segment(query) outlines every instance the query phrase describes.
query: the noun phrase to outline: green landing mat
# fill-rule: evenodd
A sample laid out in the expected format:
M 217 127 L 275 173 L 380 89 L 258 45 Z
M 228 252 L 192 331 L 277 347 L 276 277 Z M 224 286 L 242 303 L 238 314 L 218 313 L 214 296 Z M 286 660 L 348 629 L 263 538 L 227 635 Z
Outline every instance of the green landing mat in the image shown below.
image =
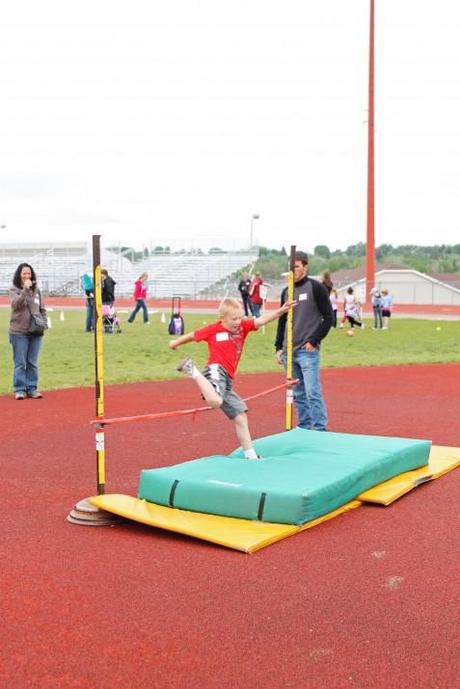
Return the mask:
M 427 440 L 420 440 L 347 434 L 315 432 L 296 428 L 290 431 L 258 439 L 253 444 L 261 460 L 246 460 L 240 448 L 229 455 L 217 455 L 189 461 L 168 467 L 142 470 L 139 484 L 138 497 L 157 504 L 185 510 L 269 522 L 300 525 L 335 510 L 370 488 L 399 474 L 428 464 L 431 442 Z

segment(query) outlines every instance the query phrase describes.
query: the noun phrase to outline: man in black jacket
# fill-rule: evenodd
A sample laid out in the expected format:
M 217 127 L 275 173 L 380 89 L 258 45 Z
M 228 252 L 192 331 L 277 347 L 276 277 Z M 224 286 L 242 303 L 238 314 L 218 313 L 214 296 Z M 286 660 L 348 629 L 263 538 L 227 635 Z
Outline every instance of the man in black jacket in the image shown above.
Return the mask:
M 240 293 L 244 308 L 245 316 L 252 315 L 252 308 L 249 295 L 249 288 L 251 284 L 251 280 L 250 280 L 247 272 L 243 272 L 241 279 L 238 285 L 238 290 Z
M 294 283 L 294 300 L 298 301 L 293 313 L 293 378 L 300 380 L 294 387 L 294 401 L 296 408 L 299 428 L 327 431 L 327 414 L 320 383 L 320 343 L 327 335 L 332 325 L 333 315 L 331 304 L 327 291 L 321 283 L 308 277 L 308 255 L 300 251 L 295 254 Z M 287 315 L 279 318 L 275 346 L 278 363 L 286 363 L 286 329 Z M 281 294 L 281 304 L 288 300 L 288 288 L 286 287 Z

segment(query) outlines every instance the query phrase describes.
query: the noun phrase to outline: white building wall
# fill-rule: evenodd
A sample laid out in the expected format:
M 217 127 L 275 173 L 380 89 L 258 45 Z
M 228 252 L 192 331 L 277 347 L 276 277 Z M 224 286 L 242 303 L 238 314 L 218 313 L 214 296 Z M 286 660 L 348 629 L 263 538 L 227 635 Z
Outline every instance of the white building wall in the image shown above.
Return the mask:
M 375 284 L 380 289 L 387 289 L 392 296 L 395 304 L 420 304 L 449 305 L 460 305 L 460 290 L 413 270 L 387 270 L 376 273 Z M 351 285 L 361 303 L 365 301 L 365 278 Z M 338 290 L 339 299 L 343 299 L 348 285 Z

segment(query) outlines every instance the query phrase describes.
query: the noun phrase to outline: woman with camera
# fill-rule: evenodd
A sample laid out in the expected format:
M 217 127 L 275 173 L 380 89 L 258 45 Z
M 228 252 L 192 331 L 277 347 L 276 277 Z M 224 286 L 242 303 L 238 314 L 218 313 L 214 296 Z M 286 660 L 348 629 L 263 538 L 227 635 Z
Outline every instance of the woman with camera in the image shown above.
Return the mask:
M 42 342 L 42 337 L 47 325 L 47 315 L 37 283 L 34 269 L 27 263 L 21 263 L 16 270 L 13 279 L 13 284 L 10 290 L 11 310 L 9 333 L 9 339 L 12 346 L 14 363 L 13 384 L 16 400 L 22 400 L 26 398 L 39 399 L 43 397 L 38 388 L 38 357 Z

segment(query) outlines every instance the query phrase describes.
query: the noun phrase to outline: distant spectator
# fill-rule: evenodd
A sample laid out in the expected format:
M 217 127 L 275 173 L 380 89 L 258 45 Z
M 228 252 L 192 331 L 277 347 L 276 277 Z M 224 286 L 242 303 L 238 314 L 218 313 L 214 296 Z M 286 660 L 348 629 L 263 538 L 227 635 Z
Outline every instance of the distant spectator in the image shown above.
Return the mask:
M 389 320 L 391 316 L 391 309 L 393 304 L 393 300 L 387 289 L 382 289 L 381 293 L 382 297 L 382 317 L 383 325 L 382 329 L 384 330 L 388 329 L 389 324 Z
M 149 325 L 149 316 L 146 302 L 147 292 L 147 286 L 148 274 L 143 272 L 135 282 L 134 291 L 133 296 L 136 304 L 128 319 L 128 323 L 132 323 L 134 320 L 139 310 L 142 309 L 143 313 L 143 318 L 144 324 Z
M 334 285 L 333 284 L 331 277 L 329 272 L 324 272 L 320 279 L 320 282 L 324 285 L 327 290 L 329 295 L 330 295 Z
M 380 291 L 377 287 L 371 288 L 370 294 L 372 302 L 374 317 L 374 325 L 373 329 L 376 330 L 382 329 L 383 324 L 382 321 L 382 297 Z
M 344 308 L 345 316 L 349 323 L 351 328 L 354 328 L 355 325 L 360 328 L 364 326 L 360 319 L 360 314 L 361 306 L 359 302 L 355 296 L 353 288 L 349 287 L 345 296 L 344 304 Z
M 93 277 L 88 273 L 84 273 L 81 278 L 81 286 L 85 293 L 86 297 L 86 315 L 85 332 L 92 332 L 94 329 L 94 318 L 95 314 L 94 305 L 94 294 Z
M 333 312 L 333 316 L 332 327 L 335 328 L 337 327 L 337 290 L 333 287 L 332 286 L 329 297 L 331 304 Z
M 258 318 L 266 295 L 266 290 L 269 285 L 263 281 L 262 277 L 260 272 L 256 272 L 254 277 L 251 283 L 249 290 L 250 301 L 252 313 L 255 318 Z
M 252 307 L 249 295 L 249 290 L 251 285 L 251 281 L 247 272 L 243 272 L 241 279 L 238 285 L 238 291 L 240 292 L 242 303 L 243 303 L 244 311 L 246 317 L 253 314 Z
M 115 300 L 115 287 L 116 283 L 109 275 L 107 269 L 101 269 L 101 292 L 102 304 L 107 304 L 110 306 L 112 306 Z
M 42 395 L 38 389 L 38 358 L 43 339 L 43 335 L 30 332 L 32 314 L 40 314 L 45 320 L 47 316 L 45 306 L 44 306 L 34 270 L 28 263 L 21 263 L 14 273 L 13 284 L 9 292 L 11 303 L 11 311 L 9 331 L 9 340 L 12 346 L 14 366 L 13 377 L 13 384 L 16 400 L 22 400 L 26 398 L 41 399 Z M 20 422 L 27 425 L 27 415 Z

